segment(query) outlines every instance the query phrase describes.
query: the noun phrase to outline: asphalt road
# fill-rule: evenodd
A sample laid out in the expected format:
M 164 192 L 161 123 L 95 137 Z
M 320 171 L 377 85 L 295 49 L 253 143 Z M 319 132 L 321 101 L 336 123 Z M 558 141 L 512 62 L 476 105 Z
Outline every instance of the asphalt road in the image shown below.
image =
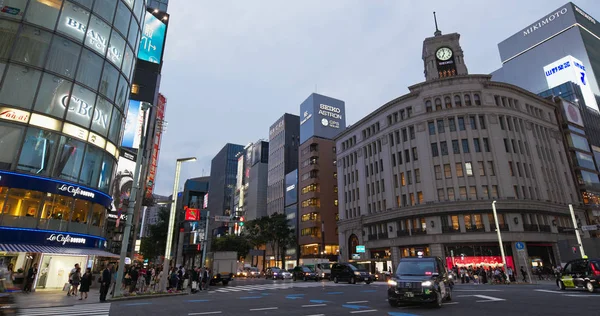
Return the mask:
M 552 284 L 538 285 L 458 285 L 454 287 L 453 302 L 448 302 L 440 309 L 428 307 L 390 307 L 386 299 L 387 284 L 381 283 L 351 285 L 331 282 L 254 280 L 239 279 L 227 286 L 215 286 L 206 291 L 184 296 L 116 302 L 110 303 L 110 316 L 154 315 L 185 316 L 220 315 L 284 315 L 288 316 L 351 315 L 355 314 L 368 315 L 406 316 L 427 315 L 466 315 L 505 316 L 514 314 L 521 315 L 565 315 L 570 314 L 599 315 L 600 293 L 590 293 L 578 291 L 558 291 Z M 94 305 L 87 306 L 79 306 L 76 315 L 106 315 L 97 309 L 106 307 Z M 35 310 L 37 311 L 24 311 L 23 315 L 52 315 L 51 311 Z M 63 308 L 57 315 L 66 315 L 72 312 Z

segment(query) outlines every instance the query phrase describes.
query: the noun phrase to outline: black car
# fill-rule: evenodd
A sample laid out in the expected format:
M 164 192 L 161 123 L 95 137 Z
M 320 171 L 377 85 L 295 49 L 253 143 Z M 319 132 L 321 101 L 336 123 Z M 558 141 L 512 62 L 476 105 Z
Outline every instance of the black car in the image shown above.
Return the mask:
M 366 282 L 364 283 L 369 284 L 374 281 L 372 275 L 363 268 L 357 265 L 350 263 L 334 263 L 331 269 L 331 274 L 330 279 L 337 283 L 340 281 L 345 281 L 349 283 L 354 284 L 358 282 Z
M 589 259 L 585 258 L 583 259 L 578 259 L 570 261 L 566 264 L 558 276 L 557 281 L 557 285 L 560 290 L 571 289 L 584 289 L 592 293 L 597 289 L 600 288 L 600 259 Z
M 417 304 L 432 304 L 436 307 L 440 308 L 444 300 L 449 301 L 452 299 L 452 283 L 448 272 L 442 260 L 438 257 L 412 257 L 401 259 L 395 274 L 388 282 L 388 301 L 391 306 L 395 307 L 400 305 Z
M 320 278 L 316 272 L 309 267 L 307 266 L 296 266 L 292 271 L 292 277 L 293 281 L 300 280 L 306 281 L 310 280 L 319 281 Z

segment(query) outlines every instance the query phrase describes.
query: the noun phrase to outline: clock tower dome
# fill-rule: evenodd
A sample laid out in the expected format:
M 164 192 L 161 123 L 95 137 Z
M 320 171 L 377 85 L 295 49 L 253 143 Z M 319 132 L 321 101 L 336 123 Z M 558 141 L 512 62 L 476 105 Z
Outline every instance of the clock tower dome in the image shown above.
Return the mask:
M 424 63 L 424 72 L 426 81 L 450 77 L 458 75 L 468 75 L 467 67 L 464 62 L 464 55 L 461 47 L 459 43 L 460 37 L 459 33 L 454 33 L 443 35 L 437 25 L 437 20 L 434 11 L 434 18 L 436 29 L 433 37 L 426 38 L 423 43 L 423 49 L 422 56 Z

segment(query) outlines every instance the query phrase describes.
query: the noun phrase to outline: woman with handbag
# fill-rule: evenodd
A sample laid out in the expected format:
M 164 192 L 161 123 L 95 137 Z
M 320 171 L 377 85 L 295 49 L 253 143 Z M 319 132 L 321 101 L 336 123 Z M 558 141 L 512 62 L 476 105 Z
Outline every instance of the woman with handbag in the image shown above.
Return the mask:
M 89 290 L 92 283 L 93 275 L 92 277 L 91 269 L 87 268 L 85 273 L 81 278 L 81 282 L 79 291 L 81 296 L 78 300 L 83 300 L 85 295 L 85 299 L 87 299 Z

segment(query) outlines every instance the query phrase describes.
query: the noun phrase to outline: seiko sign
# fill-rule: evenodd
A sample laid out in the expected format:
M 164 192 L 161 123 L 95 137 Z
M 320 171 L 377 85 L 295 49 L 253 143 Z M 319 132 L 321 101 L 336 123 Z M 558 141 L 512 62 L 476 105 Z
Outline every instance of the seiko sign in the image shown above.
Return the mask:
M 557 11 L 542 19 L 536 23 L 523 30 L 523 36 L 527 36 L 539 29 L 555 20 L 568 12 L 568 9 L 565 7 Z
M 63 184 L 57 187 L 58 191 L 66 192 L 72 194 L 73 197 L 80 196 L 91 198 L 95 198 L 95 193 L 88 191 L 83 190 L 79 187 L 73 186 L 69 186 L 65 184 Z
M 60 102 L 63 107 L 67 108 L 67 102 L 68 104 L 68 111 L 73 112 L 79 115 L 88 117 L 89 118 L 93 115 L 93 122 L 98 125 L 105 129 L 107 128 L 109 119 L 109 115 L 105 113 L 97 107 L 95 108 L 91 105 L 82 99 L 75 96 L 70 96 L 70 102 L 68 102 L 69 98 L 68 94 L 61 97 Z
M 71 237 L 70 235 L 56 234 L 52 234 L 45 240 L 55 242 L 64 245 L 68 243 L 73 244 L 86 244 L 86 239 L 84 238 L 79 238 Z
M 286 188 L 286 192 L 288 192 L 295 189 L 295 184 L 293 184 L 291 185 Z
M 343 118 L 341 114 L 341 109 L 337 107 L 332 106 L 323 104 L 320 104 L 318 114 L 324 117 L 326 117 L 320 120 L 323 126 L 335 128 L 339 128 L 339 121 L 336 120 L 342 120 Z M 334 119 L 328 119 L 332 117 Z

